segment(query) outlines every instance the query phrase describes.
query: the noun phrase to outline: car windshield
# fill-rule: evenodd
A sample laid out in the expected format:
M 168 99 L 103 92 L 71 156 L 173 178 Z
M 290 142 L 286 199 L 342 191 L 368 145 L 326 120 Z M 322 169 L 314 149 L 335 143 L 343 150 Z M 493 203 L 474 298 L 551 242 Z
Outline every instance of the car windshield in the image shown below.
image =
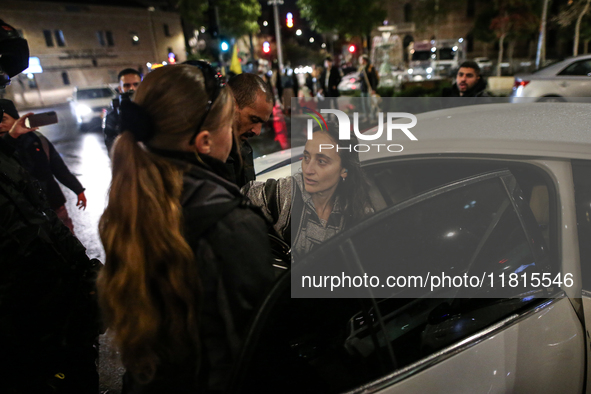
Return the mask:
M 98 88 L 94 89 L 90 89 L 78 90 L 76 94 L 77 100 L 91 99 L 108 98 L 113 96 L 112 91 L 108 88 Z
M 534 72 L 535 73 L 541 72 L 542 71 L 550 67 L 555 65 L 560 62 L 561 62 L 565 59 L 558 59 L 560 60 L 553 61 L 547 64 Z
M 441 48 L 439 51 L 439 60 L 452 60 L 454 59 L 455 51 L 452 49 L 454 48 Z
M 422 61 L 429 60 L 431 57 L 431 51 L 415 51 L 412 55 L 412 60 L 415 61 Z

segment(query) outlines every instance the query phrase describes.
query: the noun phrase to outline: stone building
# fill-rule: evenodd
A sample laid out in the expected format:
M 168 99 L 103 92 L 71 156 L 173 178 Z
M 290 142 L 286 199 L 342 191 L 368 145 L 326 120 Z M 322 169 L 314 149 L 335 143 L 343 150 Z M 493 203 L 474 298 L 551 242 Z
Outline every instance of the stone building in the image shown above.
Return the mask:
M 147 64 L 167 62 L 171 52 L 175 55 L 177 63 L 185 60 L 185 42 L 180 17 L 177 13 L 160 11 L 152 7 L 129 7 L 90 5 L 71 3 L 14 0 L 0 0 L 1 18 L 16 28 L 29 43 L 31 66 L 38 62 L 42 70 L 30 70 L 34 73 L 22 74 L 13 80 L 12 85 L 7 88 L 5 95 L 12 99 L 21 107 L 32 107 L 64 103 L 72 93 L 73 88 L 117 83 L 117 75 L 120 70 L 129 67 L 137 69 L 144 74 L 149 70 Z

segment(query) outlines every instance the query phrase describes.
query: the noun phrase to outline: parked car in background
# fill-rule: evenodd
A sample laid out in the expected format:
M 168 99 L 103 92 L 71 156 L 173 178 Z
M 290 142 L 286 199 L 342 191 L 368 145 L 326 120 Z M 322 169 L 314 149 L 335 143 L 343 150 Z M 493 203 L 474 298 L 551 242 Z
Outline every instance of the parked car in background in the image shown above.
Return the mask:
M 112 100 L 116 95 L 116 91 L 106 84 L 99 86 L 80 88 L 76 87 L 70 100 L 70 106 L 72 114 L 75 119 L 80 130 L 83 131 L 92 125 L 90 123 L 97 121 L 97 126 L 100 125 L 100 120 L 103 114 L 103 110 L 110 108 Z
M 360 76 L 358 70 L 347 74 L 342 77 L 341 81 L 338 86 L 339 92 L 346 94 L 351 94 L 358 91 L 359 93 L 361 90 L 361 81 Z
M 528 97 L 539 98 L 539 101 L 569 101 L 573 98 L 582 97 L 591 97 L 591 55 L 584 55 L 582 56 L 574 57 L 551 64 L 531 74 L 523 75 L 516 75 L 513 89 L 511 97 Z
M 489 58 L 485 57 L 477 57 L 473 59 L 476 62 L 480 68 L 481 72 L 481 74 L 485 76 L 489 76 L 490 75 L 492 71 L 492 67 L 493 63 L 492 62 Z
M 360 153 L 360 161 L 370 183 L 369 194 L 376 212 L 373 216 L 327 241 L 295 264 L 268 295 L 249 334 L 233 386 L 236 392 L 403 393 L 580 393 L 591 384 L 587 368 L 591 354 L 587 341 L 591 319 L 591 135 L 588 131 L 591 104 L 573 103 L 478 104 L 418 114 L 412 132 L 419 141 L 410 141 L 403 135 L 389 142 L 383 135 L 371 144 L 402 143 L 404 150 L 397 153 L 372 150 Z M 334 256 L 359 273 L 413 272 L 417 275 L 437 269 L 458 275 L 484 273 L 537 274 L 554 279 L 571 273 L 573 281 L 540 286 L 531 284 L 496 298 L 483 297 L 492 287 L 474 288 L 468 297 L 461 290 L 428 294 L 432 289 L 424 289 L 424 296 L 405 297 L 410 289 L 394 288 L 386 298 L 381 288 L 359 289 L 365 298 L 291 298 L 294 285 L 300 284 L 300 275 L 311 267 L 323 267 Z M 255 160 L 259 181 L 291 175 L 290 157 L 298 159 L 302 148 L 293 148 L 291 153 L 279 153 Z

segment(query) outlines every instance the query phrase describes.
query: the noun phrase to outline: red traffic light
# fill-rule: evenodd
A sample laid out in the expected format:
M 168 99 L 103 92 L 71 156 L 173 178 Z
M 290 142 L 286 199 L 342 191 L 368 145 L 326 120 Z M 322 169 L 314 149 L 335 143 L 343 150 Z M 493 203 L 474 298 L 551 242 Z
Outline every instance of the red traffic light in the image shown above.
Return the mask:
M 356 49 L 357 48 L 353 45 L 350 45 L 348 49 L 350 53 L 354 53 Z
M 270 46 L 269 42 L 266 42 L 266 40 L 263 44 L 263 52 L 266 54 L 270 53 Z
M 288 28 L 292 28 L 293 26 L 293 15 L 290 11 L 286 16 L 286 24 Z

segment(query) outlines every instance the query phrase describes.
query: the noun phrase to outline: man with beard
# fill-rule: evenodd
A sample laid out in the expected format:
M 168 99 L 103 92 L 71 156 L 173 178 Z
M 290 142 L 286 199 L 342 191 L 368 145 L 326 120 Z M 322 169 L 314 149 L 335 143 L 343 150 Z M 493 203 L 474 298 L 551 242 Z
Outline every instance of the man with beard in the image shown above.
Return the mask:
M 225 163 L 232 177 L 232 181 L 241 187 L 251 181 L 255 180 L 253 150 L 248 141 L 249 137 L 260 136 L 262 125 L 269 120 L 273 110 L 273 94 L 268 85 L 257 74 L 243 73 L 232 77 L 227 83 L 231 88 L 235 98 L 235 112 L 233 125 L 234 141 L 230 155 Z
M 442 95 L 444 97 L 489 97 L 486 91 L 487 84 L 486 80 L 481 77 L 480 72 L 480 68 L 476 62 L 472 61 L 465 61 L 460 66 L 456 76 L 456 80 L 452 87 L 444 89 Z

